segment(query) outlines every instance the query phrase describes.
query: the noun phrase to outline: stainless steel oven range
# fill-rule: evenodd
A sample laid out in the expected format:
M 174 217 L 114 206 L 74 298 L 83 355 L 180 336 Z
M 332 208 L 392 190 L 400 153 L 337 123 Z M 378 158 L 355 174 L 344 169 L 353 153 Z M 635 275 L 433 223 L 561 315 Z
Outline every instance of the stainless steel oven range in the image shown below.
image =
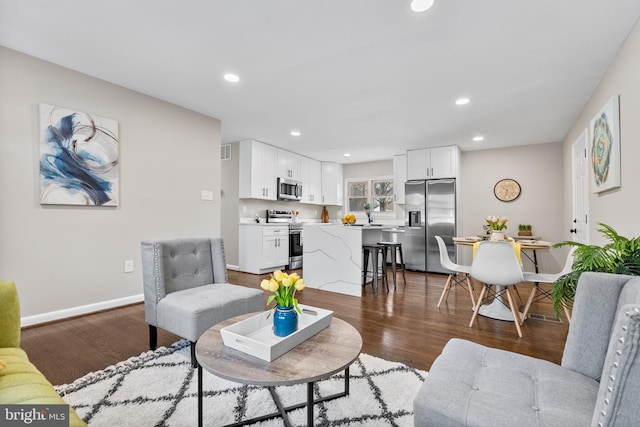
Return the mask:
M 289 269 L 297 269 L 302 268 L 303 258 L 303 225 L 299 223 L 289 223 Z
M 297 269 L 302 268 L 303 250 L 303 225 L 299 223 L 294 223 L 293 220 L 294 217 L 291 211 L 273 210 L 267 210 L 266 215 L 266 221 L 269 223 L 287 223 L 289 226 L 289 262 L 288 269 Z

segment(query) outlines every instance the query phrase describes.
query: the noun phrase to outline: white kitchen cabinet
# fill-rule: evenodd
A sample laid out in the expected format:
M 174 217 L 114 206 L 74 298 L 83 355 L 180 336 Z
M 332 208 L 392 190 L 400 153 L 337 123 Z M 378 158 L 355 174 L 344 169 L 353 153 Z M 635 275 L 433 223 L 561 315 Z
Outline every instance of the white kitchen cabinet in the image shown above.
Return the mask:
M 282 149 L 277 149 L 278 169 L 277 174 L 279 178 L 289 179 L 299 181 L 301 180 L 301 155 Z
M 268 200 L 277 200 L 277 168 L 273 166 L 277 164 L 277 148 L 254 140 L 245 140 L 240 142 L 239 155 L 239 198 L 250 198 Z
M 303 197 L 300 203 L 311 204 L 322 204 L 322 175 L 321 162 L 317 160 L 309 158 L 310 157 L 301 156 L 300 161 L 301 180 L 303 187 Z
M 288 227 L 270 227 L 263 229 L 262 246 L 262 262 L 261 269 L 272 271 L 277 268 L 284 268 L 289 262 L 289 231 Z
M 343 206 L 343 201 L 344 186 L 343 181 L 343 164 L 332 162 L 321 162 L 322 178 L 322 204 L 327 205 L 332 205 Z
M 240 271 L 256 274 L 261 274 L 273 271 L 277 269 L 284 269 L 289 263 L 289 230 L 288 225 L 275 225 L 251 223 L 247 223 L 239 225 L 239 267 Z
M 407 164 L 407 179 L 411 180 L 428 179 L 427 173 L 430 168 L 430 149 L 416 149 L 414 150 L 407 150 L 406 158 Z
M 458 146 L 447 146 L 443 147 L 431 148 L 431 178 L 455 178 L 458 173 L 458 168 L 460 153 Z
M 460 149 L 456 146 L 447 146 L 428 149 L 407 150 L 407 180 L 433 179 L 440 178 L 455 178 L 458 174 L 458 167 L 460 155 Z
M 407 155 L 395 155 L 393 158 L 394 182 L 394 186 L 395 200 L 396 204 L 405 204 L 405 183 L 407 179 Z

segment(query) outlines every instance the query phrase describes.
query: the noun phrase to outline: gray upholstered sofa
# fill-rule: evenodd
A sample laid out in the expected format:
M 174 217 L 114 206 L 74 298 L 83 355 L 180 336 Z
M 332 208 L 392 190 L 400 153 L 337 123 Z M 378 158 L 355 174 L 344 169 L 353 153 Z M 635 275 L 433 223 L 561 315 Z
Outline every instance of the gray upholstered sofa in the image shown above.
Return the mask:
M 414 426 L 520 426 L 640 426 L 640 277 L 595 273 L 582 273 L 574 303 L 573 313 L 561 365 L 514 353 L 486 347 L 459 339 L 450 340 L 432 366 L 423 385 L 414 400 Z
M 191 341 L 192 360 L 195 366 L 195 343 L 202 333 L 215 324 L 232 317 L 246 313 L 264 310 L 264 291 L 228 283 L 223 240 L 219 238 L 182 238 L 165 240 L 143 241 L 141 245 L 142 267 L 144 290 L 145 319 L 149 325 L 150 348 L 155 349 L 157 342 L 157 328 L 161 328 Z

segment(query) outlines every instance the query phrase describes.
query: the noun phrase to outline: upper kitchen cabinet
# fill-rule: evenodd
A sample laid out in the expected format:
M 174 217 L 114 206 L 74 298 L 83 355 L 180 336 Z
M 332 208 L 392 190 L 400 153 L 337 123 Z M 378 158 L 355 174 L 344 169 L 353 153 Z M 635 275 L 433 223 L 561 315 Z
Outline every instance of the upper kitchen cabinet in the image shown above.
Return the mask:
M 302 203 L 311 204 L 322 204 L 322 170 L 320 161 L 303 156 L 300 156 L 300 164 L 301 178 L 303 190 L 303 197 L 301 201 Z
M 245 140 L 240 142 L 239 153 L 239 198 L 250 198 L 268 200 L 277 200 L 277 168 L 272 167 L 278 162 L 277 148 L 254 140 Z
M 414 180 L 444 178 L 455 178 L 458 174 L 458 167 L 460 155 L 460 149 L 456 146 L 447 146 L 428 149 L 407 150 L 407 180 Z
M 394 155 L 393 158 L 394 182 L 395 188 L 394 187 L 395 198 L 395 202 L 400 205 L 405 204 L 405 190 L 404 185 L 407 180 L 407 155 Z
M 277 158 L 278 170 L 277 174 L 279 178 L 289 179 L 299 181 L 301 181 L 301 155 L 282 149 L 277 149 Z
M 342 206 L 343 204 L 343 194 L 344 190 L 343 179 L 343 164 L 332 162 L 321 162 L 322 174 L 322 204 Z

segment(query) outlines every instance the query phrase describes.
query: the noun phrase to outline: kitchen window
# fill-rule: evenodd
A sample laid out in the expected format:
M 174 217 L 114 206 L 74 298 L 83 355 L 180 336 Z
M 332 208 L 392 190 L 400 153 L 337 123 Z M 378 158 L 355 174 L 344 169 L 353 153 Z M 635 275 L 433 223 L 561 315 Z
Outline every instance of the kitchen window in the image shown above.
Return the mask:
M 394 188 L 394 181 L 392 177 L 377 177 L 373 178 L 347 179 L 347 204 L 349 212 L 365 212 L 364 205 L 368 203 L 371 207 L 372 213 L 383 215 L 395 215 L 395 206 L 394 201 L 395 197 Z

